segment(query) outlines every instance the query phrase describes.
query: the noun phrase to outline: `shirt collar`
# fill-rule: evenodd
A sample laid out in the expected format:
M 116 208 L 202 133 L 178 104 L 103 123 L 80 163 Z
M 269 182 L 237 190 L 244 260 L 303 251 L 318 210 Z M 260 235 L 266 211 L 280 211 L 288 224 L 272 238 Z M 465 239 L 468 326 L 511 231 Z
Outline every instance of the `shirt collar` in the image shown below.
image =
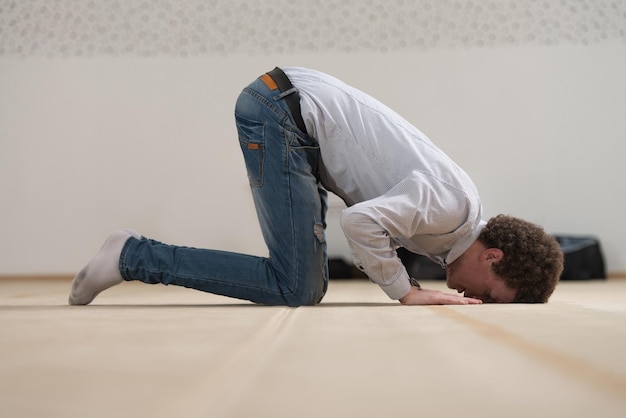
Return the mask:
M 483 229 L 487 223 L 487 222 L 481 219 L 474 227 L 470 232 L 459 239 L 457 241 L 451 249 L 442 264 L 443 267 L 453 262 L 463 254 L 478 238 Z

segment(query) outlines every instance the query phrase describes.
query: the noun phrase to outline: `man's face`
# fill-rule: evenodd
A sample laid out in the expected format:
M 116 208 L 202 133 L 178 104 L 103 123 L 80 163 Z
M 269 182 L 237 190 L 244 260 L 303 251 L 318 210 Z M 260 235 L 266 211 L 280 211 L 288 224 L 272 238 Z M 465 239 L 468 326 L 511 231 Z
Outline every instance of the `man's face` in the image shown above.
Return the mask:
M 460 293 L 464 293 L 464 296 L 480 299 L 485 303 L 511 303 L 515 298 L 516 290 L 507 286 L 493 271 L 492 264 L 501 259 L 502 255 L 501 251 L 496 249 L 486 249 L 483 245 L 471 247 L 468 251 L 452 263 L 447 266 L 446 271 L 446 279 L 448 287 L 456 290 Z

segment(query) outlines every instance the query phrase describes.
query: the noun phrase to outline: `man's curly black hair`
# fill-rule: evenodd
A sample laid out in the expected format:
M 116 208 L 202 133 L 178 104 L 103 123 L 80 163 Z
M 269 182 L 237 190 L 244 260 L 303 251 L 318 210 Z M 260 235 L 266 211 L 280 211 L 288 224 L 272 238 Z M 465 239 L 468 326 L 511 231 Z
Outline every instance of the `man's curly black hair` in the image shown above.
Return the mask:
M 556 239 L 544 231 L 542 227 L 521 219 L 502 214 L 490 219 L 478 239 L 489 248 L 497 248 L 503 251 L 504 257 L 498 262 L 493 264 L 494 271 L 505 283 L 509 287 L 517 290 L 514 302 L 521 303 L 544 303 L 548 301 L 558 282 L 563 269 L 563 253 Z

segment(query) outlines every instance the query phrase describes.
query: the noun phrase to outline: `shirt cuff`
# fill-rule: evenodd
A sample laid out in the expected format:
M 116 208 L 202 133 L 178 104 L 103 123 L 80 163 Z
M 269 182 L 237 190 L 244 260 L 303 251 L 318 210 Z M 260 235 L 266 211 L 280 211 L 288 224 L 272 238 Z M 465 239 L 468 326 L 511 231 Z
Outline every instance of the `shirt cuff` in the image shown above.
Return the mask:
M 379 284 L 382 290 L 386 293 L 389 298 L 394 300 L 398 300 L 406 295 L 410 292 L 411 288 L 410 282 L 407 277 L 402 276 L 393 282 L 393 283 L 386 285 Z

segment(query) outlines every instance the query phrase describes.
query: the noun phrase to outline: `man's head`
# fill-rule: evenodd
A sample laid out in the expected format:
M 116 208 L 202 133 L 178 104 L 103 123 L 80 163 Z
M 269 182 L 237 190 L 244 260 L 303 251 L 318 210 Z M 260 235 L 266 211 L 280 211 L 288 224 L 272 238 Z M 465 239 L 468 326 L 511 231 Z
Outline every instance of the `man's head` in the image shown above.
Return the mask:
M 545 232 L 541 227 L 520 219 L 504 215 L 499 215 L 490 219 L 477 240 L 465 253 L 447 267 L 447 283 L 449 287 L 465 293 L 465 296 L 475 297 L 487 302 L 545 303 L 555 289 L 563 268 L 563 255 L 559 245 L 554 238 Z
M 545 303 L 553 292 L 558 282 L 563 269 L 563 254 L 557 241 L 539 226 L 515 217 L 500 215 L 490 219 L 478 239 L 489 248 L 498 248 L 504 253 L 503 259 L 493 264 L 493 270 L 505 283 L 509 287 L 517 290 L 514 302 L 527 303 Z

